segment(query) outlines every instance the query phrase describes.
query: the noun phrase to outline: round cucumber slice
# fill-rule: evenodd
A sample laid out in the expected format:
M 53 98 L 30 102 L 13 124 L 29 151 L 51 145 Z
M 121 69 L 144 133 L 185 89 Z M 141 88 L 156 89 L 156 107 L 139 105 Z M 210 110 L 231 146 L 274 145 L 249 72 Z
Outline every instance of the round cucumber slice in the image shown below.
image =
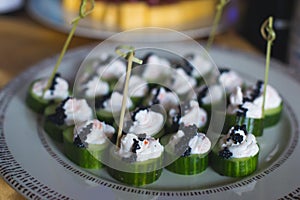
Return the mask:
M 115 147 L 110 148 L 109 157 L 109 167 L 107 167 L 107 170 L 110 175 L 117 180 L 125 184 L 131 185 L 134 186 L 141 186 L 149 184 L 154 182 L 159 179 L 160 175 L 161 177 L 162 169 L 163 155 L 157 158 L 151 159 L 146 161 L 136 162 L 129 162 L 124 160 L 119 156 L 115 153 Z M 122 166 L 121 170 L 120 166 Z
M 202 155 L 200 154 L 192 154 L 188 156 L 185 157 L 181 156 L 169 165 L 164 168 L 168 169 L 168 170 L 177 174 L 186 175 L 193 175 L 198 174 L 204 171 L 208 166 L 208 153 Z M 173 155 L 167 151 L 166 152 L 166 157 L 171 156 Z
M 78 147 L 73 143 L 74 131 L 74 127 L 70 127 L 63 131 L 63 142 L 64 152 L 67 157 L 73 162 L 79 166 L 84 168 L 93 169 L 100 169 L 104 167 L 104 164 L 100 163 L 104 155 L 105 156 L 108 143 L 103 144 L 99 145 L 89 145 L 88 148 L 82 148 Z
M 271 127 L 275 125 L 280 121 L 281 115 L 283 108 L 283 103 L 281 103 L 280 106 L 272 109 L 269 109 L 265 110 L 265 114 L 264 125 L 265 128 Z
M 96 110 L 96 112 L 97 118 L 101 121 L 105 121 L 105 123 L 107 123 L 111 125 L 113 125 L 113 124 L 115 120 L 114 121 L 114 116 L 118 117 L 120 115 L 118 114 L 114 114 L 111 112 L 104 109 L 100 109 Z
M 49 100 L 46 100 L 41 97 L 40 97 L 33 93 L 32 89 L 34 84 L 41 79 L 37 79 L 39 80 L 36 80 L 32 83 L 30 85 L 27 93 L 26 100 L 26 105 L 35 112 L 41 114 L 45 111 L 44 110 L 50 102 Z
M 204 171 L 208 166 L 208 153 L 202 154 L 203 155 L 197 154 L 192 154 L 188 156 L 185 157 L 181 156 L 177 159 L 178 156 L 170 152 L 167 147 L 166 147 L 169 142 L 169 141 L 173 134 L 167 134 L 160 139 L 160 143 L 165 146 L 165 158 L 167 161 L 176 160 L 172 162 L 172 163 L 165 167 L 168 170 L 175 173 L 183 175 L 193 175 L 198 174 Z
M 247 131 L 251 133 L 256 136 L 262 136 L 264 128 L 264 119 L 262 118 L 257 118 L 239 117 L 239 119 L 236 115 L 232 114 L 226 114 L 226 116 L 224 126 L 222 132 L 222 134 L 227 134 L 230 128 L 235 125 L 241 125 L 245 124 L 246 126 Z
M 63 99 L 57 99 L 49 100 L 43 99 L 43 98 L 38 96 L 32 91 L 33 85 L 37 82 L 41 80 L 42 79 L 37 79 L 39 80 L 36 80 L 31 83 L 27 93 L 26 100 L 26 105 L 35 112 L 41 114 L 43 114 L 46 107 L 50 105 L 50 104 L 57 103 L 61 102 Z
M 211 166 L 215 171 L 221 175 L 233 177 L 242 177 L 247 176 L 251 174 L 257 169 L 259 152 L 255 156 L 243 158 L 232 158 L 226 159 L 219 156 L 219 152 L 218 148 L 214 148 L 211 152 L 209 156 L 209 161 Z
M 59 105 L 57 104 L 53 104 L 48 106 L 47 106 L 44 111 L 45 118 L 44 120 L 43 127 L 45 132 L 54 140 L 61 143 L 63 142 L 63 137 L 62 135 L 64 130 L 68 128 L 70 126 L 64 125 L 58 125 L 53 122 L 52 121 L 48 119 L 48 116 L 55 113 L 56 107 Z

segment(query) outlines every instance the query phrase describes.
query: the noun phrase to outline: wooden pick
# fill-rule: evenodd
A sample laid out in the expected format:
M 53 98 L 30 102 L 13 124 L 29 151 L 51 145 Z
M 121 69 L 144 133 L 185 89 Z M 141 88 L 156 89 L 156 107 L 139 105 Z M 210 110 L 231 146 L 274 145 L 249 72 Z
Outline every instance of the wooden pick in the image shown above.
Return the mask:
M 94 7 L 94 0 L 90 0 L 92 6 L 91 7 L 88 11 L 87 8 L 87 1 L 89 0 L 82 0 L 80 7 L 79 14 L 79 16 L 72 21 L 72 28 L 69 33 L 67 40 L 66 40 L 62 50 L 59 57 L 57 61 L 50 77 L 44 90 L 45 93 L 51 86 L 51 85 L 63 58 L 69 45 L 77 27 L 80 20 L 87 16 L 87 15 L 91 13 Z
M 118 46 L 116 49 L 116 53 L 120 56 L 128 60 L 126 75 L 125 83 L 123 91 L 123 95 L 121 111 L 120 115 L 119 126 L 117 137 L 116 146 L 119 147 L 120 147 L 120 141 L 122 134 L 126 106 L 128 93 L 129 82 L 132 68 L 132 63 L 134 62 L 142 65 L 143 61 L 138 59 L 139 58 L 134 57 L 134 48 L 130 46 L 121 45 L 123 46 Z
M 215 16 L 212 29 L 210 33 L 208 41 L 206 46 L 206 50 L 209 51 L 214 41 L 214 40 L 216 33 L 217 28 L 221 19 L 224 8 L 230 1 L 231 0 L 220 0 L 216 7 L 217 11 Z
M 266 58 L 265 70 L 264 87 L 263 95 L 262 110 L 262 114 L 264 118 L 264 110 L 266 98 L 266 93 L 268 81 L 269 69 L 270 65 L 271 51 L 273 42 L 276 38 L 276 34 L 273 28 L 273 17 L 270 17 L 266 20 L 265 20 L 261 27 L 261 34 L 263 38 L 267 41 Z

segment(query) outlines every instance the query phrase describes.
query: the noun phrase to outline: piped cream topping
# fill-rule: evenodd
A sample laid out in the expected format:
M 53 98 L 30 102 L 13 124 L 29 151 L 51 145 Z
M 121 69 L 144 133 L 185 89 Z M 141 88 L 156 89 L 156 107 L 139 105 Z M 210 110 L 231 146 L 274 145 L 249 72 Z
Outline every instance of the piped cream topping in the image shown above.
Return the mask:
M 203 104 L 211 104 L 221 101 L 224 95 L 223 89 L 222 86 L 218 85 L 213 85 L 209 86 L 206 96 L 205 96 L 201 99 Z
M 145 70 L 144 71 L 142 75 L 143 78 L 148 81 L 156 83 L 158 81 L 165 81 L 161 79 L 163 79 L 169 76 L 170 72 L 170 66 L 171 66 L 170 62 L 166 59 L 160 57 L 156 55 L 153 54 L 149 56 L 146 62 Z
M 48 79 L 44 79 L 37 81 L 33 84 L 32 91 L 33 93 L 39 97 L 42 97 L 47 100 L 60 99 L 64 99 L 68 97 L 69 93 L 68 88 L 69 90 L 69 86 L 67 82 L 67 81 L 59 77 L 55 77 L 56 85 L 55 83 L 54 90 L 51 90 L 49 89 L 44 93 L 44 89 L 46 88 L 48 81 Z M 44 96 L 43 97 L 43 92 L 44 94 Z
M 83 131 L 83 129 L 87 127 L 89 124 L 93 124 L 91 129 L 89 133 L 87 135 L 85 141 L 88 144 L 103 144 L 109 141 L 107 139 L 111 137 L 115 132 L 115 130 L 113 127 L 98 120 L 94 119 L 95 120 L 90 120 L 83 123 L 78 126 L 74 129 L 74 138 Z
M 126 67 L 125 63 L 120 60 L 116 60 L 106 66 L 101 66 L 97 71 L 97 72 L 101 79 L 106 80 L 115 79 L 119 78 L 126 73 Z
M 230 104 L 234 106 L 243 104 L 243 95 L 241 87 L 237 86 L 239 87 L 236 87 L 230 95 Z
M 176 74 L 175 72 L 172 76 L 173 82 L 171 86 L 171 87 L 177 94 L 182 95 L 187 93 L 192 90 L 196 85 L 197 82 L 196 81 L 193 77 L 191 77 L 187 74 L 186 73 L 182 68 L 178 68 L 177 70 L 176 68 Z
M 207 75 L 213 68 L 213 64 L 208 60 L 203 57 L 205 56 L 199 55 L 193 55 L 192 58 L 188 59 L 188 60 L 194 68 L 194 70 L 192 72 L 192 76 L 198 78 L 198 77 Z
M 107 82 L 100 80 L 96 75 L 94 78 L 90 80 L 84 85 L 83 84 L 83 89 L 85 92 L 85 96 L 88 97 L 103 96 L 108 94 L 109 92 L 109 84 Z
M 160 132 L 164 125 L 164 118 L 162 114 L 146 109 L 145 110 L 141 110 L 136 113 L 135 116 L 135 120 L 129 130 L 130 133 L 139 134 L 145 133 L 148 135 L 152 136 Z
M 147 94 L 148 90 L 148 86 L 147 82 L 140 77 L 136 75 L 132 75 L 130 78 L 128 88 L 128 95 L 131 97 L 143 97 Z M 116 86 L 118 90 L 122 90 L 124 86 L 125 82 L 125 76 L 122 76 L 122 79 L 118 82 L 117 86 Z
M 63 106 L 64 112 L 66 116 L 65 121 L 66 125 L 70 126 L 78 123 L 84 122 L 93 118 L 93 114 L 92 110 L 88 104 L 85 99 L 79 99 L 71 98 L 67 100 Z
M 221 149 L 227 148 L 232 154 L 231 158 L 242 158 L 254 156 L 259 152 L 259 148 L 256 139 L 254 135 L 250 133 L 245 133 L 245 131 L 241 129 L 235 130 L 234 131 L 235 127 L 233 127 L 229 130 L 228 134 L 222 137 L 219 142 L 219 145 Z M 232 133 L 239 136 L 240 140 L 240 142 L 233 140 L 231 135 Z
M 140 162 L 160 157 L 164 151 L 164 147 L 160 144 L 158 139 L 155 139 L 149 136 L 147 136 L 142 140 L 139 139 L 137 135 L 129 133 L 121 137 L 120 148 L 116 153 L 121 157 L 124 158 L 128 158 L 134 155 L 135 153 L 136 157 L 135 161 Z M 134 148 L 134 146 L 138 147 L 139 148 Z
M 186 111 L 182 117 L 180 118 L 179 123 L 183 123 L 185 126 L 189 126 L 194 124 L 195 125 L 199 128 L 205 126 L 205 125 L 207 121 L 207 114 L 205 110 L 199 107 L 199 105 L 197 101 L 193 100 L 191 100 L 189 104 L 190 104 L 190 109 Z
M 191 149 L 191 154 L 203 154 L 207 153 L 210 149 L 211 147 L 211 143 L 208 137 L 206 137 L 206 135 L 202 133 L 197 133 L 196 135 L 189 140 L 188 145 Z M 172 136 L 169 142 L 170 148 L 174 149 L 172 150 L 174 151 L 175 146 L 184 136 L 185 138 L 185 133 L 181 130 L 180 129 L 177 133 Z
M 121 111 L 122 105 L 123 95 L 118 92 L 113 92 L 110 98 L 107 100 L 103 102 L 103 106 L 106 111 L 109 111 L 115 113 L 119 113 Z M 126 108 L 128 109 L 132 107 L 132 100 L 131 102 L 130 98 L 127 98 Z
M 267 84 L 266 94 L 265 107 L 266 111 L 267 109 L 271 109 L 279 107 L 282 102 L 282 99 L 278 93 L 272 86 L 268 85 Z M 252 102 L 260 107 L 262 107 L 263 98 L 263 94 L 262 94 L 257 98 Z
M 176 94 L 170 91 L 166 91 L 166 89 L 162 87 L 158 88 L 156 88 L 152 90 L 152 95 L 155 99 L 159 101 L 159 105 L 160 104 L 167 110 L 171 110 L 169 109 L 174 108 L 178 106 L 180 102 L 180 101 Z
M 220 75 L 218 79 L 220 84 L 225 88 L 226 92 L 231 93 L 235 88 L 239 86 L 241 87 L 243 85 L 243 81 L 241 77 L 234 71 L 232 70 L 227 71 L 229 72 L 224 72 L 221 74 Z

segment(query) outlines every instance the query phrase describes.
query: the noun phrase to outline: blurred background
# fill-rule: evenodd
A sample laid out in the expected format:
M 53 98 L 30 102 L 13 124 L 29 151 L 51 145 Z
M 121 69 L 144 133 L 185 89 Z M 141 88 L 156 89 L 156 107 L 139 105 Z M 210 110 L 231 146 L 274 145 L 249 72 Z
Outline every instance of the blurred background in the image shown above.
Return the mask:
M 177 1 L 179 0 L 148 0 L 145 7 L 145 1 L 135 0 L 115 0 L 113 1 L 97 1 L 98 5 L 92 16 L 82 24 L 78 35 L 85 38 L 94 39 L 103 39 L 119 31 L 142 26 L 156 26 L 174 28 L 187 34 L 195 38 L 205 40 L 210 32 L 210 28 L 215 11 L 215 4 L 219 1 L 215 0 L 194 0 L 197 3 L 189 7 L 182 5 L 179 7 L 172 6 L 181 2 L 192 2 L 193 0 Z M 285 63 L 289 63 L 291 52 L 288 50 L 293 47 L 293 51 L 295 51 L 295 44 L 299 39 L 297 41 L 297 24 L 293 25 L 293 21 L 297 21 L 296 11 L 297 9 L 297 1 L 293 0 L 231 0 L 226 9 L 221 21 L 219 30 L 221 34 L 230 31 L 234 31 L 261 52 L 265 52 L 265 42 L 262 38 L 259 31 L 262 22 L 270 15 L 274 16 L 275 20 L 275 29 L 277 34 L 277 38 L 273 47 L 273 56 Z M 0 0 L 0 10 L 2 18 L 15 16 L 20 17 L 27 17 L 53 29 L 65 32 L 68 30 L 70 21 L 76 16 L 80 0 Z M 117 8 L 112 5 L 116 4 L 120 6 L 120 2 L 127 3 L 126 7 L 123 5 Z M 144 18 L 145 12 L 148 12 L 148 22 L 144 23 Z M 148 6 L 161 8 L 159 9 L 148 11 Z

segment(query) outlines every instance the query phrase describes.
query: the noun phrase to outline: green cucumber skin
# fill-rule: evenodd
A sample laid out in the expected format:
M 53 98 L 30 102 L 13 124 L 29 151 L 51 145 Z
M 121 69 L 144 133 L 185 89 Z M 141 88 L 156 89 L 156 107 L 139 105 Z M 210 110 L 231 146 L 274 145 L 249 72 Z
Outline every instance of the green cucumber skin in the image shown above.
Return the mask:
M 39 80 L 36 80 L 32 83 L 31 84 L 28 90 L 25 102 L 26 102 L 26 105 L 35 112 L 41 114 L 42 114 L 46 111 L 45 110 L 49 105 L 56 104 L 56 105 L 62 101 L 64 99 L 60 99 L 46 100 L 36 95 L 32 92 L 32 90 L 33 84 L 42 79 L 37 79 Z M 69 93 L 70 94 L 71 94 L 70 90 Z
M 105 123 L 112 125 L 113 125 L 114 121 L 114 114 L 113 116 L 112 112 L 107 111 L 103 109 L 98 109 L 97 111 L 96 109 L 96 114 L 97 118 L 101 121 L 105 121 Z M 116 118 L 117 117 L 120 115 L 116 114 Z
M 258 152 L 255 156 L 246 158 L 232 158 L 226 159 L 219 156 L 217 151 L 212 150 L 209 156 L 209 161 L 211 166 L 215 171 L 221 175 L 225 176 L 234 177 L 242 177 L 247 176 L 251 174 L 257 169 L 258 161 Z
M 208 154 L 204 155 L 191 155 L 184 157 L 179 157 L 179 158 L 169 165 L 165 167 L 168 170 L 177 174 L 186 175 L 193 175 L 198 174 L 206 170 L 208 166 Z M 167 155 L 169 154 L 167 153 L 166 153 Z
M 277 124 L 280 120 L 283 108 L 283 103 L 281 103 L 279 107 L 273 109 L 267 110 L 265 110 L 265 114 L 264 125 L 265 128 L 271 127 Z
M 143 98 L 145 97 L 132 97 L 130 98 L 135 107 L 136 107 L 142 104 Z
M 178 174 L 185 175 L 193 175 L 198 174 L 206 170 L 208 166 L 208 154 L 206 153 L 207 154 L 199 155 L 193 154 L 186 157 L 180 157 L 173 162 L 167 166 L 165 168 L 170 171 Z M 167 134 L 160 139 L 160 143 L 164 146 L 168 145 L 170 138 L 175 134 Z M 174 155 L 170 153 L 166 150 L 165 152 L 165 156 L 166 160 L 173 160 L 174 156 Z
M 68 128 L 70 126 L 64 125 L 58 125 L 54 123 L 48 119 L 47 119 L 49 115 L 54 114 L 56 109 L 59 104 L 57 102 L 56 104 L 52 104 L 46 107 L 44 111 L 45 120 L 44 121 L 43 126 L 44 130 L 51 138 L 57 142 L 62 143 L 63 141 L 63 137 L 62 135 L 64 130 Z
M 246 126 L 247 131 L 258 137 L 263 135 L 264 125 L 264 120 L 263 118 L 259 119 L 243 117 L 240 117 L 238 120 L 236 115 L 228 114 L 226 114 L 226 116 L 224 126 L 222 132 L 222 134 L 227 134 L 231 127 L 235 125 L 241 125 L 245 124 Z
M 54 123 L 47 119 L 45 119 L 43 126 L 45 132 L 54 140 L 60 143 L 64 142 L 63 141 L 63 131 L 69 127 L 66 125 L 58 125 Z
M 162 173 L 162 167 L 161 169 L 163 159 L 163 155 L 162 155 L 158 158 L 150 159 L 150 160 L 132 163 L 127 163 L 129 162 L 124 161 L 118 156 L 114 153 L 114 148 L 116 147 L 112 147 L 109 152 L 109 165 L 107 166 L 107 170 L 110 175 L 115 179 L 119 181 L 128 185 L 135 186 L 141 186 L 149 184 L 154 182 L 159 179 Z M 123 171 L 116 169 L 118 166 L 122 166 Z M 143 171 L 145 172 L 140 172 Z
M 88 150 L 84 148 L 80 148 L 73 144 L 73 133 L 74 127 L 70 127 L 64 131 L 63 134 L 63 142 L 64 152 L 67 157 L 73 162 L 77 165 L 83 168 L 92 169 L 100 169 L 104 167 L 104 164 L 100 162 L 102 156 L 104 156 L 106 152 L 105 150 L 107 146 L 108 145 L 102 145 L 103 147 L 93 150 Z M 99 158 L 99 160 L 97 159 L 95 158 Z
M 151 172 L 143 173 L 132 173 L 121 171 L 111 168 L 108 167 L 107 170 L 110 175 L 115 179 L 125 184 L 133 186 L 143 186 L 154 182 L 157 180 L 158 180 L 162 173 L 162 169 L 156 170 Z
M 40 80 L 35 80 L 37 81 L 32 82 L 29 87 L 26 98 L 26 105 L 32 110 L 37 113 L 42 114 L 43 114 L 44 110 L 49 103 L 51 101 L 47 100 L 43 99 L 44 98 L 39 97 L 32 92 L 32 88 L 35 82 L 39 81 Z

